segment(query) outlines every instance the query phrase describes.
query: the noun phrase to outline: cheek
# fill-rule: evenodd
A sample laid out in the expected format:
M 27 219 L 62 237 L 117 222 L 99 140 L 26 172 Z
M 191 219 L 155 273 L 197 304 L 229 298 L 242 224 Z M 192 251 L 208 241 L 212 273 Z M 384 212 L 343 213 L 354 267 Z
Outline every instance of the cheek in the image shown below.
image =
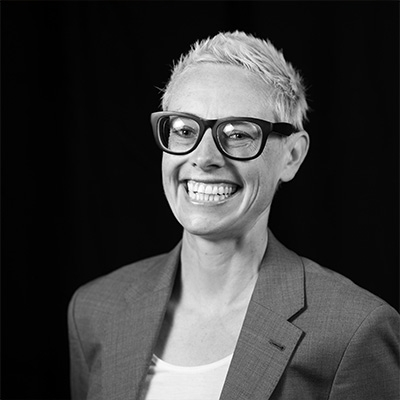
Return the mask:
M 164 191 L 168 198 L 168 194 L 171 190 L 171 176 L 172 178 L 171 164 L 170 160 L 164 154 L 162 160 L 161 166 L 162 174 L 162 180 Z
M 168 167 L 164 159 L 164 156 L 163 156 L 161 164 L 161 171 L 163 184 L 165 183 L 165 179 L 168 174 Z
M 175 191 L 178 184 L 179 171 L 182 161 L 175 156 L 164 153 L 162 159 L 161 167 L 162 171 L 162 179 L 164 190 L 166 194 L 171 193 Z
M 274 148 L 268 147 L 257 160 L 257 167 L 249 171 L 247 179 L 252 187 L 252 193 L 253 201 L 261 202 L 266 204 L 271 202 L 280 178 L 280 154 Z
M 175 157 L 169 154 L 165 153 L 163 153 L 162 160 L 161 164 L 163 181 L 167 180 L 173 176 L 174 170 L 176 170 L 176 162 Z
M 267 142 L 266 148 L 260 157 L 263 163 L 264 167 L 264 179 L 267 179 L 273 182 L 278 182 L 279 180 L 280 173 L 283 156 L 283 151 L 282 146 L 280 141 L 275 140 L 271 140 L 271 142 Z

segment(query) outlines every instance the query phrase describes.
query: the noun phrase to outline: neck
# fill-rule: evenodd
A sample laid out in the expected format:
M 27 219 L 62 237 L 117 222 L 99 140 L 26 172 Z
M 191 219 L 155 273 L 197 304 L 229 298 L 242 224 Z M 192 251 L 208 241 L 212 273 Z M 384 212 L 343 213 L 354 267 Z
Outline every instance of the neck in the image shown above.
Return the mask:
M 268 238 L 267 223 L 255 227 L 245 235 L 236 238 L 222 239 L 217 241 L 194 235 L 184 231 L 181 258 L 182 263 L 181 282 L 181 300 L 187 304 L 200 308 L 206 312 L 224 312 L 225 309 L 247 305 L 254 288 L 258 275 L 259 268 L 267 246 Z

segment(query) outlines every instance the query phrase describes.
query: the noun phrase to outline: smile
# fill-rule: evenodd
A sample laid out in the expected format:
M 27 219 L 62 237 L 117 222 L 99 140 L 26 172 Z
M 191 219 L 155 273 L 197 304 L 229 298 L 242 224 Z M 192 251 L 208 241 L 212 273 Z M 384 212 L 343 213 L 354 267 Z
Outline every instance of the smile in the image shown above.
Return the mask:
M 187 183 L 187 188 L 189 196 L 192 200 L 202 202 L 219 202 L 228 198 L 234 194 L 237 190 L 238 186 L 233 184 L 223 183 L 218 183 L 212 184 L 208 183 L 189 180 Z

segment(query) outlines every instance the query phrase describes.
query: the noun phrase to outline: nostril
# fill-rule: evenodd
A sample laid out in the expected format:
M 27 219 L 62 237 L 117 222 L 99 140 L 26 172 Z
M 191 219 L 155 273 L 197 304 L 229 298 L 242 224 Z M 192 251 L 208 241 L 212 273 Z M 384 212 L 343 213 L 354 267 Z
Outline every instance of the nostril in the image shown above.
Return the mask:
M 200 169 L 207 170 L 221 168 L 224 164 L 224 162 L 218 162 L 214 160 L 208 159 L 199 159 L 197 160 L 192 162 L 192 166 L 195 167 L 202 168 Z

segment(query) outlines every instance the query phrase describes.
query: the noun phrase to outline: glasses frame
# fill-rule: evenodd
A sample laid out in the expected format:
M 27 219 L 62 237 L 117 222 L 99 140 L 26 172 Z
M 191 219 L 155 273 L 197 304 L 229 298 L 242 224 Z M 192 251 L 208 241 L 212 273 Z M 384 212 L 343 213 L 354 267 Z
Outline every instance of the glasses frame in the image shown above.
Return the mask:
M 269 135 L 273 133 L 288 137 L 298 130 L 291 124 L 283 122 L 274 123 L 261 119 L 249 117 L 227 117 L 219 119 L 204 119 L 193 114 L 180 112 L 166 111 L 159 111 L 151 114 L 151 123 L 155 139 L 158 146 L 164 152 L 174 155 L 185 155 L 194 151 L 200 143 L 207 129 L 211 128 L 212 136 L 215 144 L 219 151 L 226 157 L 234 160 L 245 161 L 257 158 L 263 151 Z M 236 157 L 229 154 L 223 149 L 218 140 L 217 134 L 219 125 L 229 122 L 236 122 L 241 121 L 254 123 L 260 126 L 262 133 L 261 145 L 259 150 L 254 156 L 248 157 Z M 160 135 L 159 124 L 163 117 L 168 117 L 170 116 L 178 116 L 191 118 L 199 125 L 200 129 L 198 137 L 196 142 L 190 150 L 183 152 L 176 152 L 172 151 L 163 145 Z

